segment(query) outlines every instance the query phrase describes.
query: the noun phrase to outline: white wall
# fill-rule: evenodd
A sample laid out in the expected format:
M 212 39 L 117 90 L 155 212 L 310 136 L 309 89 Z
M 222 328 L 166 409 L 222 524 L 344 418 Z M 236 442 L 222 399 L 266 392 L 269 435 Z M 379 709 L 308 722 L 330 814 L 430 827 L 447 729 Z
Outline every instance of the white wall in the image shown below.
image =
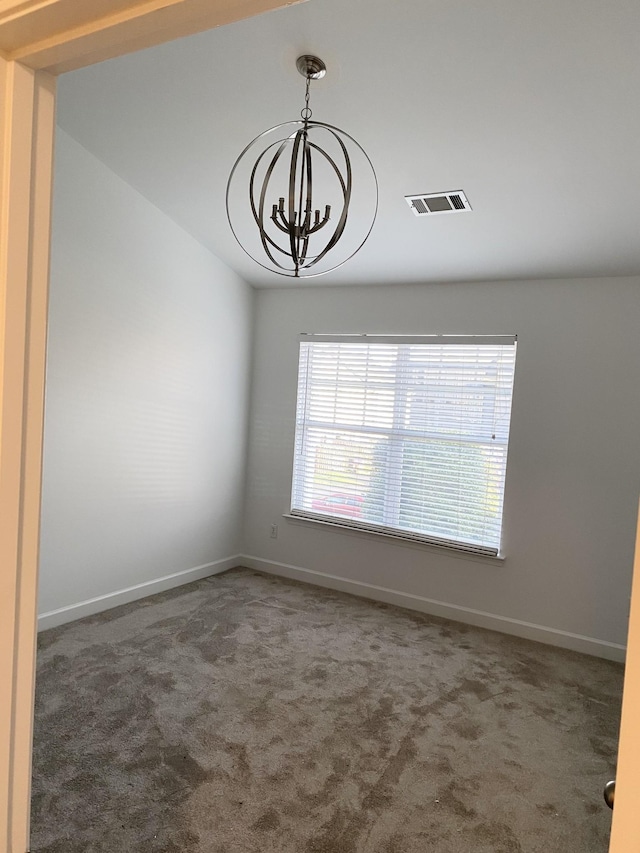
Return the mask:
M 240 278 L 65 133 L 58 130 L 55 178 L 46 406 L 39 612 L 53 611 L 173 574 L 225 560 L 240 552 L 251 334 L 252 291 Z M 89 612 L 85 606 L 43 621 L 48 625 Z M 115 595 L 88 608 L 96 610 L 123 600 Z M 135 594 L 144 595 L 161 587 L 154 583 Z
M 606 656 L 619 657 L 625 643 L 635 527 L 640 481 L 640 394 L 637 387 L 640 358 L 640 278 L 545 281 L 321 289 L 302 283 L 298 288 L 259 292 L 257 296 L 248 488 L 245 521 L 245 551 L 252 566 L 323 583 Z M 364 534 L 344 533 L 281 517 L 289 508 L 296 390 L 298 332 L 333 332 L 518 334 L 518 349 L 505 503 L 504 563 L 468 558 L 433 548 L 401 544 Z M 350 583 L 354 581 L 400 592 L 400 596 Z M 333 580 L 298 572 L 297 568 L 333 575 Z M 278 540 L 270 539 L 270 524 L 279 524 Z
M 249 565 L 616 658 L 625 642 L 635 522 L 640 481 L 638 366 L 640 362 L 640 278 L 342 288 L 300 286 L 257 292 L 250 447 L 242 537 L 249 364 L 252 341 L 252 293 L 246 284 L 185 232 L 60 130 L 56 164 L 41 548 L 40 609 L 48 626 L 193 577 L 232 565 L 240 552 Z M 518 334 L 518 356 L 506 494 L 503 563 L 285 520 L 290 494 L 299 331 L 349 332 Z M 279 524 L 279 539 L 270 539 L 271 523 Z M 166 582 L 158 580 L 182 571 L 188 574 Z M 140 586 L 123 597 L 118 592 Z

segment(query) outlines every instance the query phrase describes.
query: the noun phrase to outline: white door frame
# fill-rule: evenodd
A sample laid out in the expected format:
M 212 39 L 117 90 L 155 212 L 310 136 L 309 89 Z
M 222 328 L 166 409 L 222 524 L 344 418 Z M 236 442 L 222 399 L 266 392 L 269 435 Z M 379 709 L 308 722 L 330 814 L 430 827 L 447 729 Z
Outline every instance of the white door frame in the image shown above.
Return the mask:
M 29 840 L 30 790 L 36 628 L 38 553 L 51 192 L 56 76 L 61 73 L 305 0 L 0 0 L 0 853 L 27 853 Z M 640 532 L 639 528 L 617 778 L 617 790 L 610 853 L 640 853 L 640 727 L 634 722 L 640 718 Z

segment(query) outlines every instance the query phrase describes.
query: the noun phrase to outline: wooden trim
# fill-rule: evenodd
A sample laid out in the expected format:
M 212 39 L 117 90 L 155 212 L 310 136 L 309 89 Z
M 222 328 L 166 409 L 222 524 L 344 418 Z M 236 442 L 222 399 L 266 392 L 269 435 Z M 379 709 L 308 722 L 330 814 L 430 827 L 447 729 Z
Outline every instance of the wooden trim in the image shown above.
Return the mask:
M 53 181 L 53 145 L 55 130 L 55 78 L 41 72 L 36 74 L 35 85 L 32 180 L 29 289 L 27 303 L 27 325 L 25 369 L 25 396 L 22 487 L 21 571 L 19 576 L 16 643 L 16 660 L 18 664 L 16 677 L 14 743 L 13 790 L 14 814 L 12 825 L 13 850 L 26 850 L 28 845 L 30 818 L 31 768 L 37 620 L 39 546 L 46 353 L 52 185 Z
M 0 850 L 8 850 L 11 829 L 15 679 L 17 666 L 17 618 L 20 524 L 24 346 L 24 319 L 26 304 L 26 282 L 28 266 L 28 240 L 32 111 L 28 108 L 33 99 L 33 73 L 0 59 L 0 84 L 2 88 L 0 124 L 2 143 L 0 147 L 0 467 L 0 627 L 0 681 L 4 698 L 0 705 Z
M 637 817 L 640 806 L 640 728 L 637 723 L 640 716 L 640 511 L 638 521 L 627 650 L 620 735 L 616 776 L 616 787 L 610 847 L 610 853 L 636 853 L 640 850 L 640 822 Z
M 50 0 L 46 2 L 17 3 L 18 11 L 0 16 L 0 48 L 7 56 L 37 70 L 45 70 L 55 75 L 236 21 L 307 0 L 81 0 Z
M 0 82 L 3 92 L 0 126 L 3 142 L 0 152 L 0 434 L 0 632 L 0 678 L 3 700 L 0 704 L 0 849 L 24 852 L 28 839 L 31 739 L 33 702 L 41 464 L 47 297 L 52 148 L 54 121 L 55 80 L 47 75 L 37 74 L 20 64 L 0 59 Z
M 131 0 L 89 0 L 89 2 L 78 2 L 78 0 L 27 0 L 17 3 L 5 0 L 0 0 L 0 16 L 1 44 L 4 49 L 12 52 L 47 37 L 54 32 L 61 33 L 74 27 L 92 20 L 112 13 L 131 4 Z

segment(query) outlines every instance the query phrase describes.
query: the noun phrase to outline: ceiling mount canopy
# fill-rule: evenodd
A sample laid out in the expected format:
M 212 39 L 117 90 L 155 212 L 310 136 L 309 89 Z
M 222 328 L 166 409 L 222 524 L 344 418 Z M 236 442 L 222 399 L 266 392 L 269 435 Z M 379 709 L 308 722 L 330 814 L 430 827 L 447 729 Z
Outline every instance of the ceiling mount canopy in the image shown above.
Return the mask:
M 234 164 L 227 184 L 226 201 L 227 215 L 232 232 L 243 250 L 261 266 L 281 275 L 298 278 L 322 275 L 344 264 L 363 246 L 371 231 L 377 214 L 378 188 L 376 175 L 368 155 L 352 136 L 335 126 L 313 120 L 310 105 L 310 81 L 322 79 L 326 73 L 325 63 L 314 55 L 301 55 L 296 62 L 297 69 L 306 79 L 305 102 L 300 119 L 277 125 L 262 133 L 246 146 Z
M 296 66 L 300 74 L 308 79 L 320 79 L 326 75 L 326 65 L 319 57 L 306 54 L 299 57 L 296 61 Z

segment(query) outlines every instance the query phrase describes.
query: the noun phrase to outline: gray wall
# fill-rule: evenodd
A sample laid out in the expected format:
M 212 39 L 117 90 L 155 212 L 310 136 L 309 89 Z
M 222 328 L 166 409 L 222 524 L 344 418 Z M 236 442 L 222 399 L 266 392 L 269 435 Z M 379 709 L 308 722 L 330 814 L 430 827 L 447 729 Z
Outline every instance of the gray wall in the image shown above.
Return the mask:
M 640 278 L 545 281 L 322 289 L 304 284 L 295 289 L 264 291 L 257 293 L 250 447 L 244 545 L 249 565 L 334 586 L 587 651 L 618 657 L 626 636 L 635 524 L 640 486 L 640 395 L 638 391 Z M 405 333 L 518 334 L 518 349 L 505 503 L 504 562 L 468 558 L 432 548 L 410 546 L 367 535 L 341 532 L 282 517 L 290 503 L 299 331 Z M 279 524 L 279 538 L 270 538 L 270 524 Z M 301 570 L 332 575 L 328 579 Z
M 46 404 L 40 583 L 40 614 L 106 596 L 93 610 L 124 600 L 112 593 L 232 557 L 241 551 L 241 522 L 245 469 L 252 296 L 250 288 L 208 251 L 62 131 L 57 134 Z M 85 614 L 86 608 L 73 610 L 66 619 Z M 157 583 L 135 594 L 157 591 Z

